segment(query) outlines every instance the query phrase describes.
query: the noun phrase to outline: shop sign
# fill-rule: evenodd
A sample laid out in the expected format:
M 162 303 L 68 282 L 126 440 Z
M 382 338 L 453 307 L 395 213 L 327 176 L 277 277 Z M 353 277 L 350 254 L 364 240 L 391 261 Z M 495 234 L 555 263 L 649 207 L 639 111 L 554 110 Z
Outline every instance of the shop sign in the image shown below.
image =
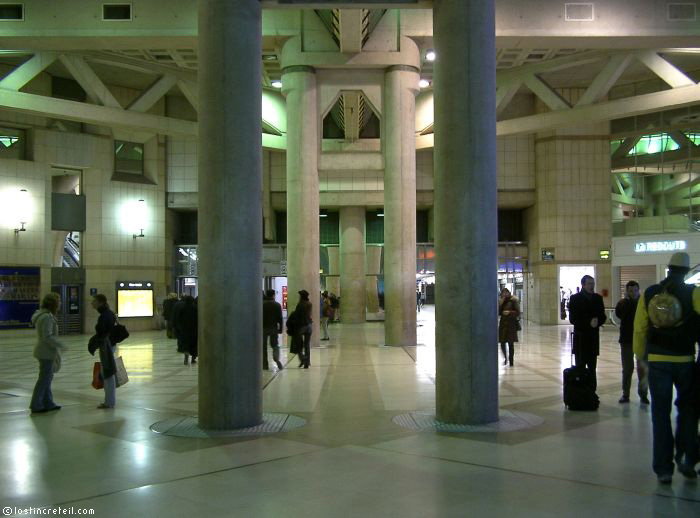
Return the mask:
M 554 248 L 542 248 L 541 251 L 542 261 L 545 262 L 553 262 L 555 259 Z
M 599 251 L 600 259 L 604 260 L 608 260 L 610 257 L 610 250 L 601 250 Z
M 664 241 L 642 242 L 636 242 L 634 249 L 635 253 L 644 253 L 667 252 L 672 252 L 684 250 L 687 248 L 687 243 L 683 240 L 676 240 L 674 241 Z

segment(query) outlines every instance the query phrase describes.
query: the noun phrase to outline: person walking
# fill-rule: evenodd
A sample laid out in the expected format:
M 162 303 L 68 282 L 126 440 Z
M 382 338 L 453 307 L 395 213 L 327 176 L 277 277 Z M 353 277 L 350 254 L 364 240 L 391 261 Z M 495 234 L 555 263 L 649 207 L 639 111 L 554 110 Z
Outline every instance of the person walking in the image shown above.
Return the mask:
M 182 296 L 182 305 L 179 309 L 174 324 L 177 336 L 177 351 L 184 354 L 184 359 L 183 363 L 187 365 L 191 355 L 191 363 L 195 365 L 198 354 L 198 319 L 197 306 L 193 297 L 189 295 Z
M 648 288 L 640 298 L 635 316 L 633 344 L 635 355 L 648 361 L 648 379 L 651 398 L 651 407 L 653 434 L 653 458 L 652 467 L 660 484 L 671 484 L 674 470 L 674 460 L 679 471 L 688 479 L 698 478 L 694 468 L 698 460 L 698 417 L 694 393 L 695 343 L 699 332 L 700 300 L 700 288 L 685 284 L 685 277 L 689 271 L 689 255 L 683 252 L 673 253 L 668 265 L 668 275 L 663 281 Z M 677 416 L 675 438 L 672 431 L 671 420 L 674 386 L 676 391 Z
M 65 346 L 58 339 L 58 326 L 55 316 L 61 305 L 60 296 L 56 293 L 48 293 L 43 297 L 40 309 L 35 312 L 31 318 L 32 325 L 37 329 L 37 342 L 33 349 L 33 355 L 39 362 L 39 375 L 33 391 L 30 407 L 32 414 L 38 414 L 62 409 L 53 400 L 51 385 L 54 374 L 60 369 L 62 352 L 65 351 Z
M 89 347 L 90 354 L 94 355 L 95 351 L 99 349 L 100 369 L 104 387 L 105 399 L 97 408 L 102 409 L 110 409 L 115 407 L 116 403 L 116 363 L 114 355 L 114 346 L 111 342 L 110 337 L 110 333 L 116 322 L 116 317 L 109 307 L 105 294 L 96 294 L 93 298 L 91 306 L 99 313 L 98 321 L 95 326 L 96 335 L 91 340 Z
M 620 320 L 619 340 L 622 366 L 622 397 L 617 401 L 621 404 L 629 403 L 631 383 L 634 366 L 633 336 L 634 330 L 634 320 L 639 298 L 639 284 L 631 279 L 626 285 L 625 298 L 619 301 L 615 309 L 615 314 Z M 638 382 L 637 390 L 641 404 L 650 404 L 647 396 L 648 390 L 647 367 L 643 358 L 637 357 L 636 369 Z
M 593 390 L 597 390 L 597 379 L 596 375 L 597 359 L 599 352 L 599 330 L 606 320 L 603 298 L 598 294 L 594 292 L 595 284 L 594 278 L 585 274 L 581 280 L 581 290 L 569 298 L 569 321 L 574 327 L 573 350 L 577 367 L 585 367 L 591 375 Z
M 328 325 L 329 319 L 332 313 L 328 291 L 323 291 L 321 299 L 321 320 L 320 322 L 321 326 L 322 336 L 321 340 L 327 341 L 330 338 L 328 332 Z
M 514 366 L 514 345 L 518 340 L 518 326 L 520 314 L 520 309 L 518 299 L 512 296 L 510 292 L 507 288 L 502 288 L 499 300 L 499 314 L 500 318 L 499 325 L 499 341 L 504 358 L 504 365 Z M 506 354 L 506 344 L 508 344 L 508 354 Z
M 281 304 L 275 301 L 275 290 L 270 289 L 265 292 L 263 303 L 263 342 L 262 346 L 263 364 L 263 370 L 269 370 L 267 347 L 268 337 L 273 355 L 273 359 L 279 370 L 283 370 L 283 366 L 280 360 L 279 334 L 283 331 L 283 313 Z
M 299 354 L 300 362 L 300 367 L 308 369 L 310 365 L 310 342 L 312 331 L 312 304 L 309 299 L 309 293 L 305 290 L 300 290 L 299 293 L 300 298 L 298 303 L 294 310 L 295 333 L 299 338 L 303 338 L 303 343 Z

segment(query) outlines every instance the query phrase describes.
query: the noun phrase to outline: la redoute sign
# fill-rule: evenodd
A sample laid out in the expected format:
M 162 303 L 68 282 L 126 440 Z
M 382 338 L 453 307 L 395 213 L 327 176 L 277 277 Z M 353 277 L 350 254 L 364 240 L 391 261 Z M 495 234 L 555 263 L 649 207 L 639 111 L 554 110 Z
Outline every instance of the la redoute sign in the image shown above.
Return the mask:
M 665 253 L 687 250 L 687 242 L 684 240 L 675 240 L 673 241 L 652 241 L 636 242 L 634 245 L 634 252 L 639 254 L 648 253 Z

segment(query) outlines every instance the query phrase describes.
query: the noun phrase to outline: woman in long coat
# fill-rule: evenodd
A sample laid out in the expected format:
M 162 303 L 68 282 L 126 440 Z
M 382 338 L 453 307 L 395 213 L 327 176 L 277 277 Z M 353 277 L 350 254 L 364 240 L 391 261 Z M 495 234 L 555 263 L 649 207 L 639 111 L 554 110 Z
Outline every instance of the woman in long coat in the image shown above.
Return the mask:
M 197 342 L 198 336 L 198 323 L 197 304 L 192 296 L 187 295 L 182 298 L 183 304 L 176 316 L 174 324 L 177 332 L 177 340 L 178 352 L 184 353 L 184 364 L 187 365 L 190 354 L 192 358 L 191 363 L 196 365 L 196 359 L 198 355 L 198 346 Z
M 508 289 L 502 288 L 499 300 L 499 314 L 500 318 L 499 327 L 499 341 L 504 357 L 504 365 L 510 363 L 510 367 L 514 365 L 514 345 L 518 340 L 518 333 L 520 310 L 518 299 L 512 296 Z M 506 342 L 508 345 L 508 354 L 506 354 Z

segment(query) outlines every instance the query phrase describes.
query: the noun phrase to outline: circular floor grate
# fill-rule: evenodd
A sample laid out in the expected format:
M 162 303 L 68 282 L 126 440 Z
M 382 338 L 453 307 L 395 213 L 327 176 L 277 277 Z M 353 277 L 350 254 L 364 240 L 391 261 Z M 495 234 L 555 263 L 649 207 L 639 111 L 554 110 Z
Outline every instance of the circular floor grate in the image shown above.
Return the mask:
M 462 425 L 443 423 L 436 419 L 434 413 L 424 412 L 413 412 L 397 415 L 391 420 L 396 424 L 405 428 L 417 431 L 425 431 L 427 430 L 445 432 L 463 433 L 468 432 L 501 432 L 514 431 L 533 427 L 541 424 L 545 421 L 538 416 L 523 412 L 507 410 L 501 410 L 499 413 L 499 421 L 492 423 L 481 425 Z
M 233 430 L 224 430 L 220 431 L 200 429 L 197 417 L 190 416 L 174 418 L 154 423 L 150 428 L 154 432 L 169 436 L 199 438 L 212 438 L 266 434 L 284 432 L 304 426 L 307 422 L 302 418 L 289 414 L 273 413 L 263 413 L 263 422 L 256 426 Z

